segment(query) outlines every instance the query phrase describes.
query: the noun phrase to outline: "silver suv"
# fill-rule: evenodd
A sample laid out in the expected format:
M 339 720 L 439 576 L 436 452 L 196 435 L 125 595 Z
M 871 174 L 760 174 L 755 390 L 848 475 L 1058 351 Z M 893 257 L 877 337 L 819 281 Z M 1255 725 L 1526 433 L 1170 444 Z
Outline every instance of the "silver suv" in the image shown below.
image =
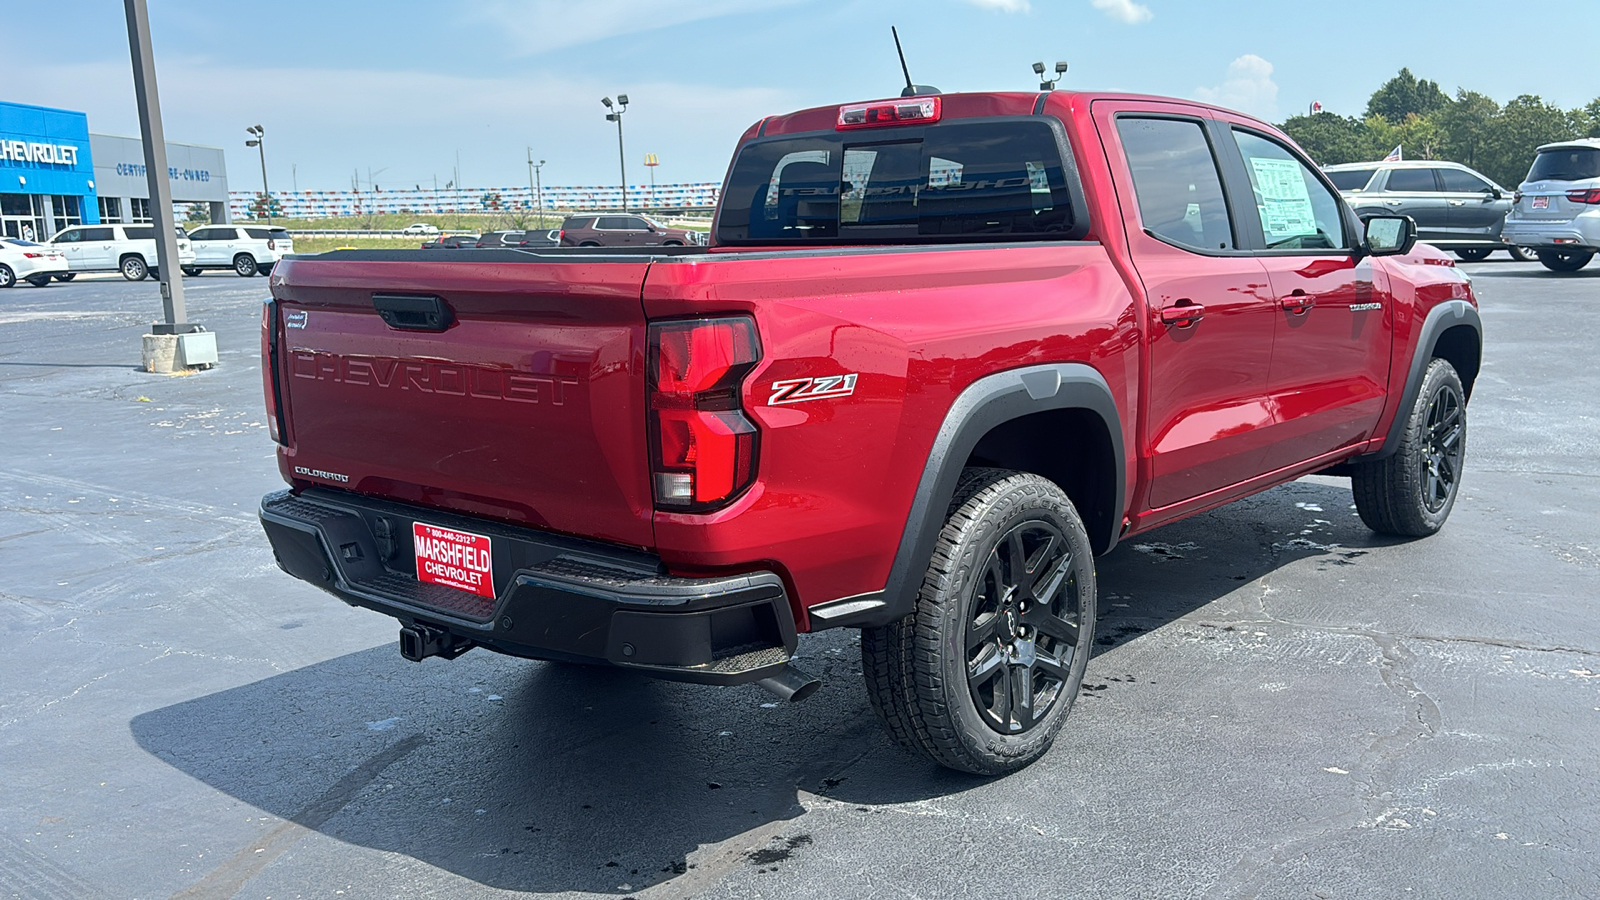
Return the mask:
M 1324 167 L 1327 174 L 1362 220 L 1374 215 L 1407 215 L 1415 220 L 1419 239 L 1444 250 L 1454 251 L 1459 258 L 1469 261 L 1480 261 L 1497 249 L 1510 249 L 1514 257 L 1526 258 L 1502 241 L 1502 227 L 1512 204 L 1511 194 L 1483 175 L 1459 163 L 1425 160 L 1343 164 Z
M 1514 208 L 1506 220 L 1503 238 L 1535 249 L 1541 264 L 1554 271 L 1575 271 L 1584 267 L 1600 248 L 1600 139 L 1589 138 L 1541 145 L 1529 172 L 1517 191 Z

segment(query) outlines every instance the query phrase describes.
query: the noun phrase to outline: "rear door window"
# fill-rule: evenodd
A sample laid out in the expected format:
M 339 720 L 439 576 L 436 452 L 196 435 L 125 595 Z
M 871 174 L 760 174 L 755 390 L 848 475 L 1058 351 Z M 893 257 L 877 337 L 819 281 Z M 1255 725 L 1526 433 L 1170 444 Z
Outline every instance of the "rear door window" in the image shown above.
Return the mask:
M 1385 190 L 1390 192 L 1405 193 L 1421 193 L 1436 192 L 1440 190 L 1435 178 L 1434 170 L 1427 168 L 1408 168 L 1390 170 Z
M 1190 120 L 1123 117 L 1117 119 L 1118 134 L 1131 172 L 1142 225 L 1151 236 L 1188 248 L 1206 250 L 1228 250 L 1236 247 L 1231 220 L 1214 154 L 1199 122 Z
M 1444 191 L 1461 193 L 1472 192 L 1486 193 L 1492 190 L 1492 186 L 1485 180 L 1469 172 L 1456 169 L 1440 169 L 1439 174 L 1443 184 Z
M 622 216 L 603 216 L 598 218 L 595 228 L 599 230 L 631 230 L 636 226 L 632 224 L 634 220 L 630 217 Z
M 1037 237 L 1068 238 L 1082 233 L 1084 225 L 1076 221 L 1059 133 L 1043 118 L 1024 120 L 960 120 L 925 127 L 814 133 L 753 142 L 742 148 L 725 189 L 718 238 L 723 243 L 786 243 L 902 241 L 931 238 L 956 239 Z
M 112 229 L 108 227 L 100 228 L 85 228 L 83 240 L 87 242 L 112 241 L 116 239 Z

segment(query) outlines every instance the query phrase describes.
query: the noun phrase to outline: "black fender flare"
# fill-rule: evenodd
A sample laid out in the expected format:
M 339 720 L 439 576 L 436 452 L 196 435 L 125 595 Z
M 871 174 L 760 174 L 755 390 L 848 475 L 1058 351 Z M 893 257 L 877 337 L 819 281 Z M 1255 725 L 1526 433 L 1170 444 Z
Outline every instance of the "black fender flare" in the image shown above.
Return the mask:
M 1440 303 L 1428 312 L 1421 327 L 1399 403 L 1382 445 L 1376 452 L 1355 457 L 1351 462 L 1364 462 L 1384 459 L 1397 451 L 1408 419 L 1407 413 L 1416 401 L 1426 369 L 1434 357 L 1440 337 L 1449 329 L 1464 325 L 1476 333 L 1478 358 L 1481 367 L 1482 341 L 1482 323 L 1477 309 L 1466 300 L 1454 299 Z M 1468 401 L 1476 373 L 1462 372 Z
M 1109 436 L 1116 469 L 1113 512 L 1104 535 L 1090 535 L 1095 544 L 1109 550 L 1120 536 L 1125 500 L 1126 457 L 1119 410 L 1109 384 L 1095 368 L 1083 363 L 1054 363 L 1009 370 L 980 378 L 961 392 L 947 412 L 928 455 L 886 585 L 882 590 L 820 603 L 807 609 L 814 629 L 844 626 L 860 627 L 886 624 L 910 614 L 966 460 L 986 433 L 1006 422 L 1036 413 L 1081 408 L 1099 416 Z

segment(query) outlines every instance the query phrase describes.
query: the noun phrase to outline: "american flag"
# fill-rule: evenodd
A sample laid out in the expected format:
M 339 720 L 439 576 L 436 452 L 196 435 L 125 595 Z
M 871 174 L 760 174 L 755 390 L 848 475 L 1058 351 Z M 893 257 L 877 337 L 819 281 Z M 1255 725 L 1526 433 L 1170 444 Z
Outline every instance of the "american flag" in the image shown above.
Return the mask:
M 1384 157 L 1382 161 L 1386 162 L 1393 161 L 1403 161 L 1402 150 L 1402 145 L 1397 145 L 1388 155 Z

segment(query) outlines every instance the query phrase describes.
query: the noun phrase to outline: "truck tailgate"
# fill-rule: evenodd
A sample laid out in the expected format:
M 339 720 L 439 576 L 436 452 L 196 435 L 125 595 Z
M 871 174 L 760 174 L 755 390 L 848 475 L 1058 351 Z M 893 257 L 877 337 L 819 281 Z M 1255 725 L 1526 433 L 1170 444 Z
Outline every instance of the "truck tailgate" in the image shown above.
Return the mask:
M 517 259 L 480 251 L 424 259 L 351 253 L 285 260 L 273 274 L 286 445 L 279 456 L 286 475 L 299 485 L 321 485 L 642 547 L 653 545 L 644 402 L 645 321 L 640 296 L 649 261 L 644 257 Z M 440 322 L 418 312 L 442 311 Z

